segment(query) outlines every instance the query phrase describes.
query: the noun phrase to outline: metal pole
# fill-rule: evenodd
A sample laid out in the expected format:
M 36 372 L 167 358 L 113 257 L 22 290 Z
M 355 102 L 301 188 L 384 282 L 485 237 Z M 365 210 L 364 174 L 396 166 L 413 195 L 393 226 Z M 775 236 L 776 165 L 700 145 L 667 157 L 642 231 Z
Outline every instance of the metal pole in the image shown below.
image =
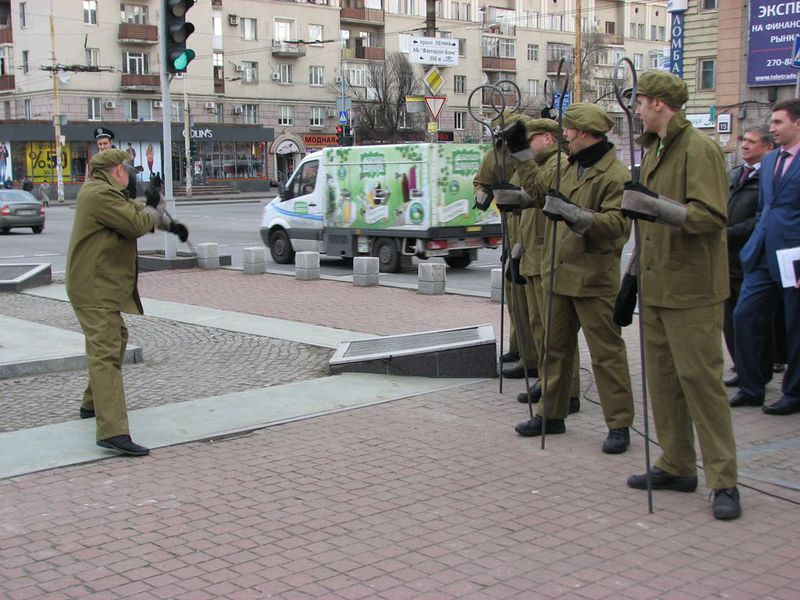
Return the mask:
M 575 26 L 576 30 L 575 42 L 576 46 L 575 48 L 574 89 L 574 102 L 581 102 L 582 93 L 581 78 L 581 73 L 582 61 L 581 57 L 582 35 L 582 9 L 581 0 L 576 0 Z
M 162 129 L 163 145 L 162 150 L 163 170 L 164 196 L 168 211 L 172 215 L 177 215 L 173 193 L 172 158 L 171 115 L 171 104 L 169 88 L 169 78 L 167 69 L 166 14 L 165 2 L 162 2 L 159 23 L 159 50 L 161 57 L 160 63 L 161 67 L 160 82 L 162 97 Z M 164 235 L 165 249 L 165 258 L 173 259 L 177 257 L 176 248 L 176 237 L 165 231 Z
M 58 72 L 55 48 L 55 31 L 53 11 L 53 0 L 51 0 L 50 7 L 50 28 L 52 69 L 51 73 L 53 84 L 54 111 L 53 118 L 55 134 L 55 142 L 57 186 L 57 199 L 59 203 L 64 203 L 64 190 L 62 156 L 61 125 L 60 104 L 58 92 Z
M 190 112 L 188 98 L 188 94 L 185 88 L 185 75 L 183 81 L 184 88 L 183 93 L 183 100 L 184 144 L 185 148 L 184 152 L 185 162 L 185 191 L 187 199 L 192 197 L 192 171 L 190 145 L 191 136 L 190 127 Z

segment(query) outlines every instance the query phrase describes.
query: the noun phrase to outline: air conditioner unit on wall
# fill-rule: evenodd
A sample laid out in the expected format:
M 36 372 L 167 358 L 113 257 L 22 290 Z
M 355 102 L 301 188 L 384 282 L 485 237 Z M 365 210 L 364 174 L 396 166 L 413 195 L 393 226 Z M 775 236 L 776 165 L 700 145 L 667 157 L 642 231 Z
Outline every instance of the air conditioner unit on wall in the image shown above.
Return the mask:
M 238 115 L 243 113 L 243 109 L 241 106 L 237 106 L 233 108 L 233 114 Z
M 343 78 L 341 76 L 337 76 L 335 79 L 336 84 L 340 84 L 343 82 Z
M 273 81 L 280 81 L 280 74 L 276 72 L 277 73 L 272 73 L 272 77 L 271 77 Z
M 228 21 L 229 25 L 233 26 L 237 26 L 239 23 L 239 18 L 237 15 L 229 14 L 228 17 Z
M 106 100 L 104 105 L 106 109 L 115 109 L 116 105 L 114 101 L 112 100 Z
M 162 108 L 163 104 L 162 101 L 156 100 L 157 101 L 153 101 L 153 108 Z
M 336 109 L 332 109 L 331 108 L 327 109 L 327 117 L 335 117 L 337 116 L 337 112 Z
M 244 71 L 245 70 L 243 65 L 235 65 L 235 71 L 238 73 L 243 73 Z
M 216 106 L 215 102 L 211 101 L 212 102 L 206 102 L 205 104 L 205 108 L 208 109 L 215 109 L 216 107 Z

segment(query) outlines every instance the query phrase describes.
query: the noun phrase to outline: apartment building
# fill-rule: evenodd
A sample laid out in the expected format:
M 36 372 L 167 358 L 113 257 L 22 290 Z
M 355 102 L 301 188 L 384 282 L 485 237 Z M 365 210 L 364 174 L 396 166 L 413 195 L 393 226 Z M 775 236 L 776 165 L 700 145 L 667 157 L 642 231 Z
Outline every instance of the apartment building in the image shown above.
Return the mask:
M 170 81 L 171 106 L 161 106 L 157 25 L 161 1 L 155 0 L 0 0 L 0 139 L 9 151 L 8 174 L 32 176 L 36 181 L 52 179 L 54 88 L 49 67 L 53 50 L 59 66 L 57 79 L 64 148 L 62 158 L 66 182 L 81 183 L 94 147 L 93 129 L 101 124 L 115 130 L 117 146 L 128 150 L 144 168 L 143 178 L 162 169 L 161 121 L 173 120 L 173 172 L 177 180 L 184 176 L 182 126 L 187 97 L 196 147 L 191 164 L 205 180 L 228 180 L 243 189 L 263 185 L 267 178 L 284 178 L 307 152 L 336 144 L 337 97 L 356 95 L 369 87 L 369 66 L 383 63 L 390 52 L 408 53 L 412 37 L 424 35 L 426 6 L 425 0 L 219 0 L 197 3 L 186 16 L 197 28 L 188 43 L 198 54 L 185 75 Z M 459 40 L 459 66 L 438 68 L 445 83 L 438 94 L 448 97 L 438 125 L 457 141 L 480 141 L 485 134 L 470 116 L 466 103 L 472 90 L 481 85 L 506 79 L 516 82 L 530 111 L 543 105 L 544 80 L 553 76 L 560 58 L 574 56 L 576 0 L 438 0 L 436 4 L 436 35 Z M 612 65 L 625 54 L 641 68 L 658 67 L 668 45 L 666 2 L 615 0 L 582 0 L 583 100 L 602 102 L 610 110 L 617 110 L 611 91 Z M 420 94 L 430 94 L 421 81 L 427 66 L 414 65 Z M 51 49 L 50 26 L 51 8 L 55 26 L 55 43 Z M 621 114 L 615 120 L 615 133 L 625 133 Z M 358 137 L 358 112 L 349 115 Z M 408 127 L 420 124 L 409 117 Z M 474 98 L 484 106 L 488 98 Z

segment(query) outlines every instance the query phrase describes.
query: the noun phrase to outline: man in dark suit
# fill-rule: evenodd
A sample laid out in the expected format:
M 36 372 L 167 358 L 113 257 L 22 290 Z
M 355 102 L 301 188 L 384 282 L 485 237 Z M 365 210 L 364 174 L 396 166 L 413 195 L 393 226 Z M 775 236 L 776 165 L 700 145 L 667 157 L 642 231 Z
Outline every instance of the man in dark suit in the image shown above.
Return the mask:
M 731 399 L 731 403 L 757 404 L 764 399 L 764 385 L 759 368 L 760 352 L 753 352 L 753 348 L 762 348 L 764 333 L 776 308 L 775 293 L 781 293 L 784 303 L 784 319 L 787 342 L 787 367 L 784 375 L 781 398 L 777 402 L 762 409 L 766 414 L 785 415 L 800 411 L 800 340 L 796 333 L 800 328 L 800 291 L 796 288 L 782 288 L 776 250 L 800 247 L 800 142 L 800 98 L 778 102 L 772 109 L 770 130 L 780 147 L 764 156 L 761 169 L 760 196 L 755 229 L 740 254 L 744 275 L 744 280 L 739 300 L 734 311 L 735 355 L 740 391 Z
M 741 147 L 743 163 L 731 169 L 728 173 L 729 197 L 727 209 L 728 219 L 727 233 L 730 295 L 725 302 L 723 331 L 725 343 L 731 358 L 735 360 L 733 312 L 739 297 L 743 279 L 743 275 L 739 253 L 754 230 L 759 197 L 760 175 L 761 162 L 765 154 L 774 148 L 774 140 L 768 129 L 762 126 L 755 126 L 747 129 L 742 137 Z M 765 335 L 764 348 L 762 352 L 761 371 L 766 382 L 772 378 L 772 360 L 771 335 Z M 738 374 L 725 381 L 726 386 L 739 386 Z

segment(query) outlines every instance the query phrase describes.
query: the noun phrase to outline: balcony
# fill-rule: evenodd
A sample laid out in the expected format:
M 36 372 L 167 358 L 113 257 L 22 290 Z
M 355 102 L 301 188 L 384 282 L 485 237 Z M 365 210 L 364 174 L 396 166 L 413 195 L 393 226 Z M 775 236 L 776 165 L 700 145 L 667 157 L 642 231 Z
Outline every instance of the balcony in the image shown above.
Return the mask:
M 13 43 L 12 30 L 10 26 L 6 28 L 0 28 L 0 44 L 9 44 Z
M 273 41 L 271 50 L 272 56 L 282 58 L 297 58 L 306 56 L 307 50 L 306 45 L 295 42 Z
M 0 91 L 13 91 L 15 88 L 15 75 L 0 75 Z
M 482 91 L 482 104 L 492 106 L 498 108 L 505 107 L 509 107 L 513 108 L 517 104 L 518 99 L 515 91 L 502 91 L 502 93 L 498 93 L 492 90 L 484 88 Z
M 225 83 L 224 79 L 215 79 L 214 82 L 214 93 L 217 94 L 224 94 L 225 92 Z
M 553 60 L 547 60 L 547 75 L 555 75 L 558 73 L 560 62 L 561 64 L 561 59 L 557 59 Z M 565 59 L 565 69 L 566 67 L 566 60 L 570 59 Z M 563 73 L 563 67 L 562 69 L 562 75 Z
M 384 14 L 384 10 L 378 9 L 364 8 L 362 2 L 346 2 L 346 5 L 341 7 L 340 16 L 340 21 L 347 21 L 365 23 L 370 23 L 383 24 L 385 19 Z M 348 7 L 347 3 L 353 5 Z
M 605 45 L 620 46 L 624 46 L 624 36 L 617 34 L 610 34 L 600 33 L 600 42 Z
M 513 58 L 506 58 L 483 56 L 482 59 L 482 69 L 492 71 L 516 71 L 516 60 Z
M 354 38 L 346 41 L 341 53 L 341 58 L 346 60 L 349 59 L 357 59 L 381 61 L 385 60 L 385 48 L 366 45 L 364 38 Z
M 121 23 L 119 28 L 118 41 L 125 44 L 151 45 L 158 43 L 158 29 L 156 25 L 148 25 L 125 23 Z
M 160 90 L 160 77 L 156 74 L 137 74 L 123 73 L 121 77 L 121 88 L 128 91 L 156 92 Z
M 499 23 L 495 23 L 484 28 L 484 33 L 491 35 L 497 35 L 509 37 L 516 37 L 516 28 L 515 26 L 505 22 L 501 22 Z

